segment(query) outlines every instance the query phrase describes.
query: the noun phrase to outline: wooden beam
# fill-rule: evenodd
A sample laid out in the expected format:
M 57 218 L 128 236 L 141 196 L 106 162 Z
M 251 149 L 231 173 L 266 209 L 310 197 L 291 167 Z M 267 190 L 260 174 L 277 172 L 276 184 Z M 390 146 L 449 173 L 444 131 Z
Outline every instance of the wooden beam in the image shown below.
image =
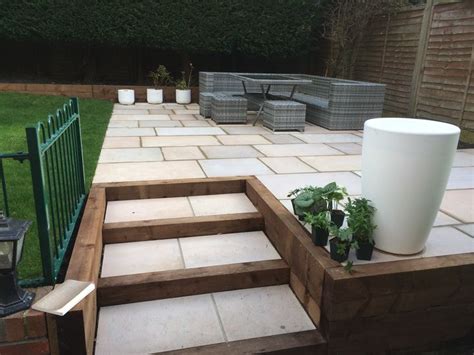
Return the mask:
M 252 213 L 243 213 L 212 216 L 192 217 L 141 221 L 112 223 L 104 224 L 103 231 L 103 243 L 106 244 L 128 242 L 152 240 L 207 235 L 225 233 L 231 233 L 261 230 L 264 228 L 264 221 L 262 215 L 257 212 Z
M 97 284 L 99 270 L 102 253 L 102 227 L 104 219 L 106 203 L 105 194 L 105 189 L 101 188 L 93 187 L 90 192 L 78 232 L 70 260 L 66 275 L 66 279 L 71 279 L 90 282 Z M 60 351 L 66 353 L 75 354 L 84 353 L 93 354 L 96 325 L 97 304 L 96 301 L 96 292 L 92 292 L 82 301 L 64 316 L 56 318 Z
M 224 354 L 228 355 L 247 354 L 285 354 L 304 355 L 308 354 L 318 355 L 327 354 L 327 345 L 325 340 L 318 330 L 306 331 L 256 338 L 229 342 L 195 347 L 179 350 L 159 353 L 162 354 L 180 354 L 184 355 L 189 354 L 200 354 L 219 355 Z
M 96 186 L 101 187 L 106 189 L 107 201 L 121 200 L 142 199 L 190 196 L 235 193 L 240 193 L 244 192 L 245 188 L 246 177 L 233 177 L 229 178 L 216 178 L 194 179 L 168 180 L 141 181 L 139 182 L 126 182 L 97 184 Z
M 100 306 L 104 306 L 176 297 L 231 290 L 285 284 L 289 283 L 289 266 L 282 260 L 263 261 L 243 263 L 157 272 L 102 278 L 98 281 L 98 301 Z

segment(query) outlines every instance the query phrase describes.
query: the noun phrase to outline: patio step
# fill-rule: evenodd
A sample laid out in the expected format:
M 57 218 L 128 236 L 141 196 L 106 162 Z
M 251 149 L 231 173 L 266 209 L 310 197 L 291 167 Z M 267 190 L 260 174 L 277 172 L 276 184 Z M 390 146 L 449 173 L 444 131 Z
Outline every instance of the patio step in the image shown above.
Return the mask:
M 263 353 L 286 351 L 301 354 L 309 353 L 313 354 L 324 353 L 327 344 L 307 315 L 288 285 L 273 286 L 212 293 L 205 294 L 104 307 L 100 307 L 96 343 L 96 354 L 141 353 L 156 353 L 165 352 L 189 354 L 194 353 L 220 354 Z

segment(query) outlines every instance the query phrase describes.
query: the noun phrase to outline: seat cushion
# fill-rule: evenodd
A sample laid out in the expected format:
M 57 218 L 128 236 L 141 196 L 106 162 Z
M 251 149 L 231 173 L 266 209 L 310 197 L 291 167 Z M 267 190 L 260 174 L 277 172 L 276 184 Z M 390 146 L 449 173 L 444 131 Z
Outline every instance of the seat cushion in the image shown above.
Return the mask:
M 306 94 L 300 93 L 295 93 L 293 97 L 294 100 L 307 104 L 317 106 L 320 108 L 327 109 L 329 105 L 329 101 L 325 99 L 318 97 Z

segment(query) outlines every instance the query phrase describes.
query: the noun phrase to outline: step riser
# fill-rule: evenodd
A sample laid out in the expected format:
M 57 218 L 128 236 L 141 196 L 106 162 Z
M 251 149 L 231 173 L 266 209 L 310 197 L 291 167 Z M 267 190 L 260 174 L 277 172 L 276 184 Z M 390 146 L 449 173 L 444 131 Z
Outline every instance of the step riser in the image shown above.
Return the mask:
M 104 225 L 102 234 L 104 244 L 120 243 L 129 242 L 152 240 L 199 236 L 217 234 L 231 233 L 264 230 L 264 219 L 260 213 L 241 213 L 237 214 L 233 214 L 217 216 L 194 217 L 131 222 L 110 223 Z
M 176 270 L 132 275 L 103 278 L 99 279 L 97 293 L 99 306 L 106 306 L 177 297 L 248 288 L 288 284 L 290 275 L 289 268 L 283 260 L 265 261 L 206 267 L 191 269 Z

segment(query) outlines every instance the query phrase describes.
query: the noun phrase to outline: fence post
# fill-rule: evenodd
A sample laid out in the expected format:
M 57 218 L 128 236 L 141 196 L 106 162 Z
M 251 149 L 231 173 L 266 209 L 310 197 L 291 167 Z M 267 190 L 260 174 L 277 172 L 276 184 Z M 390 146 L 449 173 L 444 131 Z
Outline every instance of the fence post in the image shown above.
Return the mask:
M 44 278 L 48 284 L 54 284 L 53 258 L 52 257 L 50 241 L 50 230 L 48 214 L 48 204 L 47 191 L 45 187 L 45 182 L 43 165 L 43 161 L 41 157 L 41 150 L 37 127 L 27 127 L 26 130 L 27 142 L 30 160 L 30 165 L 36 213 L 38 228 L 38 232 L 41 254 L 43 273 Z
M 425 56 L 429 37 L 433 14 L 433 10 L 434 6 L 433 0 L 427 0 L 425 7 L 421 26 L 420 37 L 419 39 L 411 85 L 409 106 L 408 107 L 408 116 L 412 117 L 416 117 L 416 112 L 418 93 L 423 75 L 424 67 Z
M 79 102 L 77 97 L 71 98 L 73 108 L 73 112 L 77 114 L 77 124 L 76 128 L 77 132 L 76 136 L 77 140 L 77 146 L 79 150 L 78 158 L 79 162 L 80 172 L 81 192 L 85 194 L 86 192 L 85 172 L 84 165 L 82 138 L 81 130 L 80 115 Z

